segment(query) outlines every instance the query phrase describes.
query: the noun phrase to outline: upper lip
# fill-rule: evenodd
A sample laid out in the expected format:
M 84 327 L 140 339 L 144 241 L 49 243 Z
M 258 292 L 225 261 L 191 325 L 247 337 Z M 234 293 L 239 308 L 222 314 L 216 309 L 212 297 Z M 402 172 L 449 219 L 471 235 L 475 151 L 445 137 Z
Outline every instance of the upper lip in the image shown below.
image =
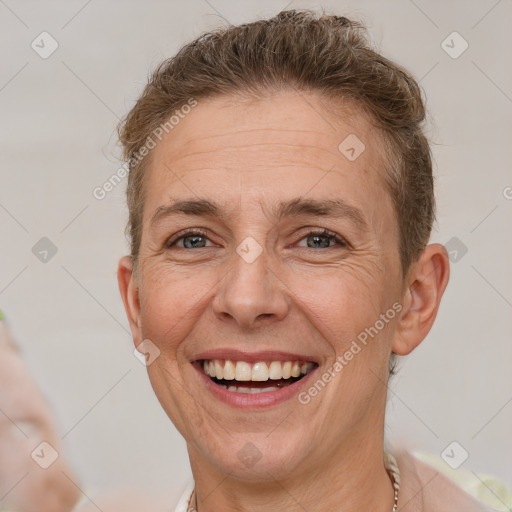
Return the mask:
M 253 352 L 249 352 L 228 348 L 219 348 L 205 351 L 195 355 L 190 361 L 221 359 L 219 360 L 245 361 L 243 362 L 253 363 L 265 361 L 290 361 L 313 362 L 319 365 L 319 361 L 317 357 L 308 355 L 274 350 L 269 350 Z

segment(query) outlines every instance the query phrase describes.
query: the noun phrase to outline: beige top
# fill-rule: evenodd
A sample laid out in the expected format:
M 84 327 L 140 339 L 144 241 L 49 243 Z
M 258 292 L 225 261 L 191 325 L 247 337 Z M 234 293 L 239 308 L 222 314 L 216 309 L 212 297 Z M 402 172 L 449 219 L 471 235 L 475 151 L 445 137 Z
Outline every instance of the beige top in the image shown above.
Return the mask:
M 404 451 L 394 453 L 400 472 L 400 488 L 398 508 L 399 512 L 491 512 L 495 509 L 489 507 L 478 501 L 439 470 L 415 457 L 409 452 Z M 194 483 L 190 481 L 181 498 L 174 512 L 186 512 L 193 488 Z
M 395 454 L 401 477 L 401 481 L 398 508 L 401 512 L 488 512 L 494 510 L 475 499 L 442 472 L 434 467 L 420 460 L 409 452 L 404 451 Z

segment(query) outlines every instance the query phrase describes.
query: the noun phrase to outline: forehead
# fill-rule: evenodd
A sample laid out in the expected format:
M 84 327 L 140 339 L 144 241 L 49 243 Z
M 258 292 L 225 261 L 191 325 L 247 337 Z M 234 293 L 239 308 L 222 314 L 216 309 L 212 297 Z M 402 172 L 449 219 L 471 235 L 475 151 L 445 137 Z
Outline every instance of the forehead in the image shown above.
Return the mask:
M 365 202 L 372 211 L 384 207 L 388 198 L 383 198 L 385 168 L 380 135 L 366 115 L 356 105 L 345 102 L 335 102 L 315 94 L 280 92 L 264 98 L 250 99 L 237 96 L 222 96 L 199 101 L 197 106 L 174 127 L 150 153 L 145 180 L 145 199 L 144 218 L 148 218 L 156 208 L 169 201 L 169 196 L 205 196 L 222 199 L 225 204 L 237 200 L 238 204 L 252 199 L 259 202 L 303 196 L 337 199 L 342 196 L 360 205 Z

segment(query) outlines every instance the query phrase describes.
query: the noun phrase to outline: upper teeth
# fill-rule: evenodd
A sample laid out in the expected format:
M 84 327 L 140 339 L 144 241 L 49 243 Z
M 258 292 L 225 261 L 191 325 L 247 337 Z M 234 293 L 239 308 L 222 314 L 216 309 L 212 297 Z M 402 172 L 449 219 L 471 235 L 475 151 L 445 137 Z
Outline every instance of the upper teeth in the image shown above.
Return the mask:
M 307 362 L 302 363 L 298 361 L 293 362 L 289 361 L 283 362 L 278 361 L 266 362 L 257 362 L 252 364 L 242 361 L 236 361 L 215 359 L 213 360 L 204 360 L 203 365 L 204 372 L 211 377 L 215 377 L 219 379 L 243 381 L 261 381 L 285 379 L 292 377 L 299 377 L 301 374 L 306 375 L 313 367 L 315 363 Z

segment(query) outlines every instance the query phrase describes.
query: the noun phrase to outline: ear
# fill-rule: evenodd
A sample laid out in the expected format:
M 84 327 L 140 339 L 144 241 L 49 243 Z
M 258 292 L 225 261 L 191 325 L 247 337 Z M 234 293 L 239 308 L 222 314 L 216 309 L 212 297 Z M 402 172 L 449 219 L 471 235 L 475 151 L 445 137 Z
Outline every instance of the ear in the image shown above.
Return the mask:
M 124 256 L 119 261 L 117 274 L 119 287 L 127 316 L 129 321 L 134 343 L 136 347 L 141 343 L 142 339 L 140 313 L 139 291 L 134 274 L 132 259 L 130 256 Z
M 402 356 L 408 354 L 418 346 L 428 334 L 436 318 L 441 299 L 449 280 L 449 259 L 448 254 L 444 246 L 440 244 L 431 244 L 426 247 L 417 262 L 412 265 L 407 277 L 407 285 L 402 298 L 403 309 L 397 326 L 396 335 L 392 345 L 393 352 Z

